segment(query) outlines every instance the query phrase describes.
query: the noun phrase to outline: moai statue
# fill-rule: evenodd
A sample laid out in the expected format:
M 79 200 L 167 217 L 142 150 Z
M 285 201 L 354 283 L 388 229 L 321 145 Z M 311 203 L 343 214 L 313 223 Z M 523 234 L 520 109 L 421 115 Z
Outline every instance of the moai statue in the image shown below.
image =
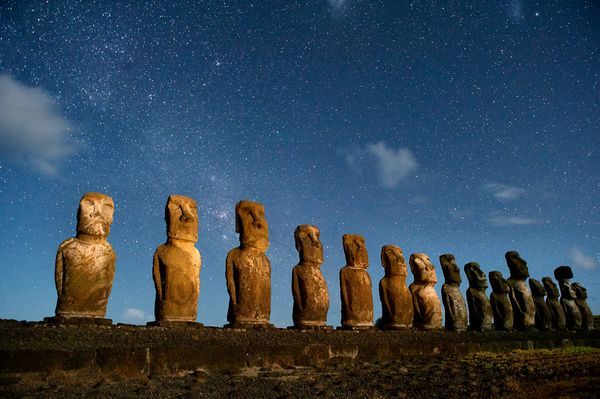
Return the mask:
M 323 247 L 320 240 L 320 230 L 314 225 L 299 225 L 294 232 L 295 246 L 299 253 L 300 261 L 292 270 L 292 292 L 294 301 L 293 310 L 293 316 L 294 328 L 302 329 L 321 328 L 327 328 L 326 323 L 329 306 L 329 301 L 327 285 L 320 268 L 323 258 Z
M 497 331 L 507 331 L 512 330 L 513 326 L 514 318 L 512 305 L 509 297 L 510 291 L 510 287 L 507 281 L 499 271 L 493 271 L 489 273 L 489 278 L 492 288 L 492 292 L 490 296 L 490 305 L 491 305 L 494 317 L 494 326 Z
M 192 198 L 179 195 L 170 195 L 165 208 L 165 220 L 167 228 L 167 241 L 156 249 L 153 259 L 153 278 L 156 292 L 155 303 L 155 316 L 156 322 L 151 324 L 165 325 L 189 323 L 195 323 L 197 316 L 197 307 L 200 285 L 201 256 L 195 245 L 198 239 L 198 215 L 196 203 Z
M 381 263 L 385 270 L 385 275 L 381 280 L 379 284 L 379 293 L 382 306 L 382 329 L 395 330 L 406 330 L 412 328 L 413 316 L 413 309 L 412 296 L 406 285 L 407 267 L 402 251 L 399 247 L 392 245 L 384 245 L 381 250 Z
M 541 279 L 547 294 L 546 303 L 548 307 L 551 314 L 552 320 L 552 328 L 555 330 L 564 330 L 566 326 L 566 318 L 563 307 L 559 302 L 559 291 L 556 285 L 550 277 L 545 277 Z
M 575 290 L 576 295 L 577 299 L 575 301 L 580 312 L 582 319 L 582 329 L 590 331 L 594 329 L 594 317 L 592 312 L 587 302 L 587 290 L 581 284 L 577 283 L 573 283 L 572 286 Z
M 444 275 L 445 281 L 442 287 L 442 300 L 445 311 L 445 329 L 453 331 L 463 331 L 467 329 L 467 310 L 465 300 L 460 290 L 461 279 L 459 266 L 456 263 L 454 255 L 450 254 L 444 254 L 439 257 L 442 270 Z
M 479 264 L 475 262 L 471 262 L 464 265 L 465 273 L 469 282 L 469 287 L 467 291 L 467 300 L 469 311 L 469 329 L 475 331 L 483 331 L 492 329 L 492 323 L 493 315 L 490 302 L 486 294 L 487 282 L 486 275 L 481 269 Z
M 55 280 L 58 297 L 56 308 L 56 317 L 44 319 L 48 322 L 110 324 L 111 320 L 105 318 L 107 303 L 111 291 L 115 269 L 116 256 L 111 246 L 107 241 L 113 219 L 114 205 L 112 198 L 100 193 L 90 192 L 84 194 L 80 201 L 77 216 L 77 233 L 74 238 L 70 238 L 60 244 L 56 255 L 55 268 Z
M 574 288 L 569 280 L 573 277 L 572 269 L 568 266 L 559 266 L 554 271 L 554 275 L 559 284 L 561 293 L 560 302 L 564 310 L 566 321 L 566 328 L 570 330 L 580 330 L 582 323 L 582 317 L 576 302 L 577 297 Z
M 514 317 L 514 328 L 522 331 L 530 329 L 535 329 L 535 307 L 531 293 L 525 282 L 529 275 L 529 273 L 526 261 L 520 257 L 519 253 L 515 251 L 510 251 L 505 254 L 505 258 L 510 272 L 510 278 L 507 280 L 511 288 L 510 296 L 512 304 Z
M 269 323 L 271 304 L 271 267 L 269 259 L 266 254 L 269 245 L 268 232 L 268 226 L 263 205 L 258 203 L 244 200 L 237 203 L 235 210 L 236 216 L 236 232 L 240 234 L 240 246 L 229 251 L 226 260 L 226 278 L 228 293 L 230 298 L 227 319 L 229 323 L 225 327 L 238 328 L 269 328 L 273 326 Z
M 544 299 L 546 295 L 546 291 L 544 285 L 539 281 L 530 277 L 529 284 L 536 310 L 535 313 L 535 325 L 537 329 L 542 330 L 548 330 L 552 329 L 552 316 L 548 307 Z
M 347 264 L 340 271 L 340 283 L 342 306 L 342 312 L 341 329 L 361 329 L 373 327 L 373 311 L 372 288 L 371 280 L 367 271 L 368 263 L 368 255 L 363 237 L 358 235 L 345 234 L 343 237 L 343 246 Z
M 423 253 L 416 253 L 411 255 L 409 260 L 411 271 L 414 277 L 414 282 L 408 287 L 413 297 L 414 318 L 413 325 L 416 328 L 428 330 L 441 328 L 442 321 L 441 304 L 434 287 L 437 280 L 435 269 L 428 256 Z

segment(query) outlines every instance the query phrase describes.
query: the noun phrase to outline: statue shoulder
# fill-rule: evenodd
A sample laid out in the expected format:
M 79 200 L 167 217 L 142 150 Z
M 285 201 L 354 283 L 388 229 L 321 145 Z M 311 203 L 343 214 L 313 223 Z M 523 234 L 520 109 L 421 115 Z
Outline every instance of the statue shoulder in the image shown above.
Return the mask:
M 58 248 L 58 252 L 64 251 L 65 250 L 76 245 L 77 240 L 76 239 L 75 237 L 71 237 L 71 238 L 65 240 L 60 244 Z

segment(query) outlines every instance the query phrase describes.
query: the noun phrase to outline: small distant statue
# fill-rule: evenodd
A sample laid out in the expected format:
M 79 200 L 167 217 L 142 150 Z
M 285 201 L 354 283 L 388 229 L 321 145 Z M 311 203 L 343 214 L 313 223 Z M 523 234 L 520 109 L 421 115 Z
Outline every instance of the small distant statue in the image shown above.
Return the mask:
M 411 271 L 414 277 L 414 282 L 408 287 L 413 297 L 414 318 L 413 325 L 415 328 L 428 330 L 441 328 L 442 321 L 441 304 L 434 287 L 437 280 L 435 269 L 428 256 L 423 253 L 416 253 L 411 255 L 409 260 Z
M 469 328 L 474 331 L 483 331 L 492 329 L 492 310 L 490 302 L 485 292 L 487 287 L 487 282 L 486 275 L 481 269 L 478 263 L 474 262 L 470 262 L 465 265 L 465 273 L 469 282 L 469 287 L 467 291 L 467 300 L 469 311 Z
M 570 281 L 573 276 L 572 269 L 568 266 L 559 266 L 554 271 L 554 275 L 559 284 L 561 293 L 560 302 L 564 311 L 566 319 L 566 328 L 570 330 L 580 330 L 582 326 L 582 317 L 576 302 L 577 297 L 575 291 Z
M 524 283 L 529 276 L 529 273 L 526 261 L 520 257 L 519 253 L 515 251 L 510 251 L 505 254 L 505 258 L 510 272 L 510 277 L 507 281 L 511 287 L 511 291 L 510 296 L 512 304 L 514 316 L 514 328 L 521 331 L 531 329 L 535 329 L 535 305 L 529 287 Z
M 559 302 L 559 296 L 560 296 L 558 288 L 550 277 L 545 277 L 541 279 L 547 294 L 546 303 L 550 311 L 552 319 L 552 328 L 555 330 L 564 330 L 566 326 L 566 318 L 563 307 Z
M 320 231 L 315 225 L 299 225 L 294 232 L 295 246 L 299 253 L 300 261 L 292 270 L 292 292 L 294 301 L 293 310 L 293 317 L 294 327 L 300 329 L 325 328 L 329 306 L 328 288 L 320 268 L 323 258 L 323 248 L 320 238 Z
M 594 329 L 594 317 L 592 312 L 587 302 L 587 290 L 581 284 L 577 283 L 573 283 L 572 286 L 575 290 L 576 296 L 576 303 L 582 317 L 582 329 L 590 331 Z
M 536 279 L 530 278 L 529 280 L 529 284 L 535 306 L 535 325 L 537 329 L 542 330 L 548 330 L 552 329 L 552 316 L 550 310 L 547 305 L 544 299 L 546 295 L 546 290 L 543 284 Z
M 225 327 L 240 328 L 270 328 L 271 292 L 271 267 L 269 259 L 266 254 L 269 245 L 268 226 L 263 205 L 255 202 L 243 200 L 237 203 L 235 210 L 236 218 L 236 232 L 240 234 L 240 246 L 229 251 L 226 260 L 226 278 L 228 293 L 230 298 L 227 317 L 229 323 Z
M 90 322 L 98 324 L 111 324 L 111 320 L 105 319 L 107 303 L 111 291 L 115 270 L 116 255 L 111 246 L 107 241 L 113 219 L 114 205 L 112 198 L 101 193 L 89 192 L 84 194 L 80 201 L 77 216 L 77 233 L 74 238 L 70 238 L 60 244 L 56 255 L 55 268 L 55 280 L 58 297 L 56 309 L 56 317 L 45 319 L 49 322 Z
M 489 278 L 493 291 L 490 297 L 490 302 L 494 317 L 494 326 L 497 331 L 509 331 L 513 329 L 514 318 L 512 304 L 509 297 L 510 291 L 510 286 L 505 278 L 504 280 L 501 272 L 497 271 L 493 271 L 489 273 Z
M 373 327 L 373 312 L 372 285 L 370 277 L 366 269 L 368 268 L 368 255 L 363 237 L 359 235 L 344 234 L 343 239 L 343 245 L 346 261 L 346 265 L 340 269 L 340 283 L 342 306 L 342 329 L 360 329 Z
M 413 309 L 412 296 L 406 285 L 407 267 L 402 251 L 399 247 L 392 245 L 384 245 L 381 250 L 381 263 L 385 270 L 385 276 L 380 280 L 379 287 L 379 293 L 382 306 L 382 328 L 392 330 L 406 330 L 412 328 L 413 316 Z
M 444 254 L 439 257 L 442 270 L 444 275 L 445 281 L 442 287 L 442 300 L 445 311 L 445 329 L 452 331 L 463 331 L 467 329 L 467 310 L 465 300 L 460 290 L 461 279 L 459 266 L 456 263 L 454 255 L 450 254 Z
M 170 195 L 165 208 L 165 220 L 167 227 L 167 241 L 156 249 L 153 259 L 153 278 L 156 290 L 155 305 L 155 314 L 156 324 L 168 325 L 172 323 L 195 323 L 197 316 L 197 307 L 200 285 L 201 256 L 195 245 L 198 239 L 198 215 L 196 203 L 192 198 L 179 195 Z

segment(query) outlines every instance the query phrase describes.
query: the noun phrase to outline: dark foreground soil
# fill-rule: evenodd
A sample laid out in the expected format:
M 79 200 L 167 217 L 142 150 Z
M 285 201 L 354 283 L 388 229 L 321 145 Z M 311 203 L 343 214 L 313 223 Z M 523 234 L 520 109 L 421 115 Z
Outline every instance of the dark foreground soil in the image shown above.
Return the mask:
M 65 398 L 131 398 L 135 397 L 154 398 L 304 398 L 311 397 L 344 398 L 352 397 L 365 398 L 463 398 L 467 397 L 484 398 L 512 397 L 519 398 L 600 398 L 600 349 L 576 347 L 550 350 L 520 350 L 503 353 L 480 353 L 464 356 L 442 356 L 382 363 L 347 364 L 320 369 L 303 367 L 282 368 L 275 365 L 270 368 L 250 368 L 214 371 L 196 370 L 169 376 L 147 376 L 96 375 L 88 371 L 75 373 L 59 372 L 43 376 L 22 376 L 18 379 L 4 378 L 0 387 L 0 397 L 9 398 L 17 397 L 40 398 L 54 397 Z

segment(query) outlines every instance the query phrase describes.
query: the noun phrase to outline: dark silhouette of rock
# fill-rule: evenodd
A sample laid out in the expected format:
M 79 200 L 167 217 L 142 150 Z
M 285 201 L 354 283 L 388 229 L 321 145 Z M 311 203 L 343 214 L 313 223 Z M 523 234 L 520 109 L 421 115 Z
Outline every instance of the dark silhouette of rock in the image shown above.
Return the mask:
M 510 291 L 510 286 L 499 271 L 493 271 L 489 273 L 489 278 L 492 288 L 492 292 L 490 296 L 490 305 L 491 305 L 494 317 L 494 326 L 497 331 L 508 331 L 512 329 L 514 320 L 513 310 L 511 301 L 509 297 Z
M 292 292 L 294 301 L 293 310 L 293 318 L 294 326 L 299 329 L 322 328 L 326 327 L 326 323 L 329 306 L 329 300 L 327 284 L 319 267 L 323 261 L 323 248 L 320 238 L 320 230 L 314 225 L 299 225 L 294 232 L 295 244 L 296 248 L 299 252 L 300 261 L 292 270 Z
M 535 323 L 536 327 L 540 330 L 550 330 L 552 327 L 552 316 L 550 310 L 547 305 L 545 301 L 546 291 L 542 283 L 535 279 L 531 278 L 529 280 L 529 284 L 531 291 L 536 310 L 535 315 Z
M 366 269 L 368 268 L 368 255 L 363 236 L 358 235 L 346 234 L 343 237 L 343 246 L 346 259 L 346 265 L 340 269 L 340 283 L 342 306 L 342 329 L 350 329 L 373 328 L 373 310 L 372 287 L 371 279 Z
M 465 265 L 464 269 L 469 282 L 469 287 L 467 290 L 467 300 L 469 311 L 469 329 L 476 331 L 492 330 L 493 316 L 490 302 L 486 294 L 487 282 L 486 275 L 481 269 L 478 263 L 474 262 L 470 262 Z
M 579 283 L 573 283 L 572 286 L 575 290 L 576 296 L 576 303 L 581 315 L 582 319 L 582 329 L 587 330 L 594 330 L 594 317 L 590 308 L 587 302 L 587 290 Z
M 381 263 L 385 270 L 385 275 L 381 280 L 379 284 L 379 293 L 382 306 L 382 329 L 387 329 L 404 330 L 412 327 L 413 317 L 413 309 L 412 296 L 406 285 L 406 279 L 408 272 L 406 263 L 402 251 L 399 247 L 392 245 L 384 245 L 381 250 Z
M 445 281 L 442 287 L 442 300 L 445 312 L 445 329 L 453 331 L 463 331 L 467 329 L 467 309 L 465 300 L 460 290 L 461 279 L 459 266 L 456 263 L 454 255 L 450 254 L 442 254 L 439 258 Z
M 514 319 L 514 328 L 520 330 L 535 329 L 535 305 L 530 291 L 525 281 L 529 277 L 529 273 L 526 261 L 520 257 L 519 253 L 515 251 L 510 251 L 505 254 L 506 261 L 510 271 L 510 278 L 507 280 L 511 288 L 510 296 L 513 309 Z
M 576 296 L 575 290 L 572 286 L 570 280 L 573 276 L 572 269 L 568 266 L 559 266 L 554 271 L 554 276 L 559 283 L 561 294 L 560 302 L 564 310 L 566 321 L 566 328 L 570 330 L 580 330 L 582 325 L 582 317 L 576 302 L 577 297 Z
M 552 328 L 555 330 L 564 330 L 566 326 L 566 318 L 563 307 L 559 302 L 559 296 L 560 296 L 558 288 L 550 277 L 543 277 L 542 280 L 544 286 L 547 294 L 546 303 L 551 314 L 552 320 Z
M 416 253 L 411 255 L 409 260 L 411 271 L 414 277 L 414 282 L 408 287 L 413 297 L 414 318 L 413 325 L 415 328 L 428 330 L 441 328 L 442 320 L 441 307 L 441 303 L 434 288 L 437 279 L 435 269 L 428 256 L 423 253 Z

